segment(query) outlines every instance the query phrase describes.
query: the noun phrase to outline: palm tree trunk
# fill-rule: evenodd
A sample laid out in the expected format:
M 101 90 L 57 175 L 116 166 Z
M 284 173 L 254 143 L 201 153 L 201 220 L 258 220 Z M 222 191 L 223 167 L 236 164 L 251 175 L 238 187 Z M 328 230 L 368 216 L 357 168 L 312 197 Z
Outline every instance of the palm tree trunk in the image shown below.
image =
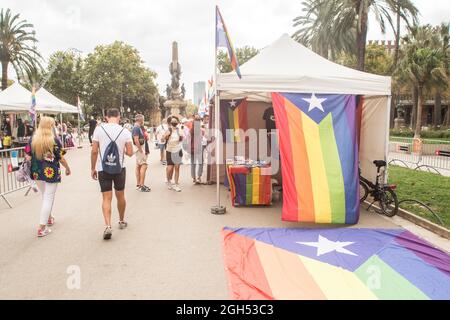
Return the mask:
M 410 126 L 411 130 L 413 128 L 415 123 L 416 123 L 417 110 L 418 102 L 418 91 L 416 86 L 414 86 L 412 92 L 412 111 L 410 121 Z
M 400 37 L 401 27 L 400 5 L 401 4 L 398 4 L 397 7 L 397 11 L 396 15 L 397 15 L 396 27 L 395 50 L 394 57 L 394 61 L 392 69 L 393 70 L 396 66 L 398 62 L 399 58 Z
M 422 86 L 418 86 L 417 88 L 417 92 L 418 102 L 417 107 L 416 122 L 414 138 L 420 138 L 421 133 L 422 119 L 422 113 L 423 105 L 422 107 L 423 101 L 423 92 L 422 94 L 423 89 Z
M 366 45 L 368 26 L 368 14 L 364 11 L 361 17 L 360 28 L 361 29 L 357 31 L 357 69 L 361 71 L 364 71 L 365 67 L 365 61 Z
M 2 90 L 4 90 L 7 88 L 8 80 L 8 65 L 9 63 L 6 59 L 5 61 L 1 61 L 2 69 L 2 80 L 1 82 Z
M 441 117 L 442 111 L 442 97 L 439 91 L 435 95 L 434 111 L 433 122 L 434 127 L 437 128 L 442 125 L 442 115 Z

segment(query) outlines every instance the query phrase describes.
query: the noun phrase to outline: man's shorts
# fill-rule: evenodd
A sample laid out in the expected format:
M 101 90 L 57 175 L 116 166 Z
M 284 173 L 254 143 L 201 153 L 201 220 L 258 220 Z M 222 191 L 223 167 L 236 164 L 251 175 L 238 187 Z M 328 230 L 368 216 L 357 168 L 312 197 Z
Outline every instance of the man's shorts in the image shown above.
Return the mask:
M 160 151 L 164 151 L 165 149 L 165 143 L 158 143 L 158 148 L 159 146 Z
M 136 164 L 139 165 L 147 165 L 148 154 L 147 156 L 145 153 L 146 152 L 137 151 L 136 154 Z
M 117 191 L 122 191 L 125 189 L 126 177 L 126 170 L 127 169 L 123 168 L 121 173 L 113 175 L 107 173 L 103 171 L 98 172 L 98 179 L 102 193 L 104 192 L 108 192 L 112 191 L 113 185 L 114 183 L 114 189 Z
M 182 150 L 178 151 L 180 152 L 172 152 L 166 151 L 166 157 L 167 165 L 171 166 L 172 165 L 178 165 L 182 164 L 183 154 Z

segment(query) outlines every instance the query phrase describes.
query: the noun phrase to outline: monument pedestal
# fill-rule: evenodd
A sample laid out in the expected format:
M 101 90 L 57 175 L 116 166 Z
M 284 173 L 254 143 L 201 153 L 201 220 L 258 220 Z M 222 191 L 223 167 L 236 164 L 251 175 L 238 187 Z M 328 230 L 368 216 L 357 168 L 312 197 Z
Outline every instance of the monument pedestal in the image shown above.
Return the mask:
M 165 110 L 166 109 L 165 113 L 165 117 L 167 117 L 170 115 L 175 115 L 181 117 L 185 117 L 186 113 L 187 102 L 183 100 L 169 100 L 164 103 Z

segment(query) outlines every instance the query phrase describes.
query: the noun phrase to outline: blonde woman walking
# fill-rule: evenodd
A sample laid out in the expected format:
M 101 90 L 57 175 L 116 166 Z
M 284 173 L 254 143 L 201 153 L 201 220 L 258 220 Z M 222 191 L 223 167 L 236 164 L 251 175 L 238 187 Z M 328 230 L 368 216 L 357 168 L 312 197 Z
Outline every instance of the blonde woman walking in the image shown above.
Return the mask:
M 50 117 L 42 117 L 37 130 L 25 150 L 27 156 L 27 160 L 31 162 L 31 177 L 35 180 L 42 195 L 42 204 L 40 213 L 39 226 L 37 236 L 42 237 L 47 236 L 51 231 L 47 226 L 52 226 L 55 222 L 52 212 L 57 186 L 61 181 L 61 173 L 60 164 L 64 167 L 66 176 L 71 174 L 68 164 L 64 157 L 64 151 L 58 138 L 54 135 L 55 123 L 54 119 Z

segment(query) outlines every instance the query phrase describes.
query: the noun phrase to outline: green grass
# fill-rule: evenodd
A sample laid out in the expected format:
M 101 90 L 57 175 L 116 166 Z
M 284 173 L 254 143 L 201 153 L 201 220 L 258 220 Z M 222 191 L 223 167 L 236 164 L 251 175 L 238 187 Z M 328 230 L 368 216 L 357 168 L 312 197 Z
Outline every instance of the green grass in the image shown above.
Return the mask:
M 444 138 L 426 139 L 426 138 L 421 140 L 423 140 L 423 143 L 430 144 L 439 144 L 443 143 L 446 144 L 450 142 L 450 138 Z M 390 139 L 390 141 L 399 142 L 405 142 L 412 143 L 413 139 L 414 138 L 403 137 L 395 136 L 391 136 Z
M 400 201 L 407 199 L 413 199 L 418 200 L 426 204 L 436 213 L 440 216 L 443 221 L 446 228 L 450 230 L 450 178 L 426 172 L 417 171 L 392 165 L 389 168 L 389 182 L 397 185 L 396 191 Z M 426 209 L 416 204 L 410 203 L 402 203 L 400 207 L 427 219 L 435 223 L 439 224 L 437 219 Z

